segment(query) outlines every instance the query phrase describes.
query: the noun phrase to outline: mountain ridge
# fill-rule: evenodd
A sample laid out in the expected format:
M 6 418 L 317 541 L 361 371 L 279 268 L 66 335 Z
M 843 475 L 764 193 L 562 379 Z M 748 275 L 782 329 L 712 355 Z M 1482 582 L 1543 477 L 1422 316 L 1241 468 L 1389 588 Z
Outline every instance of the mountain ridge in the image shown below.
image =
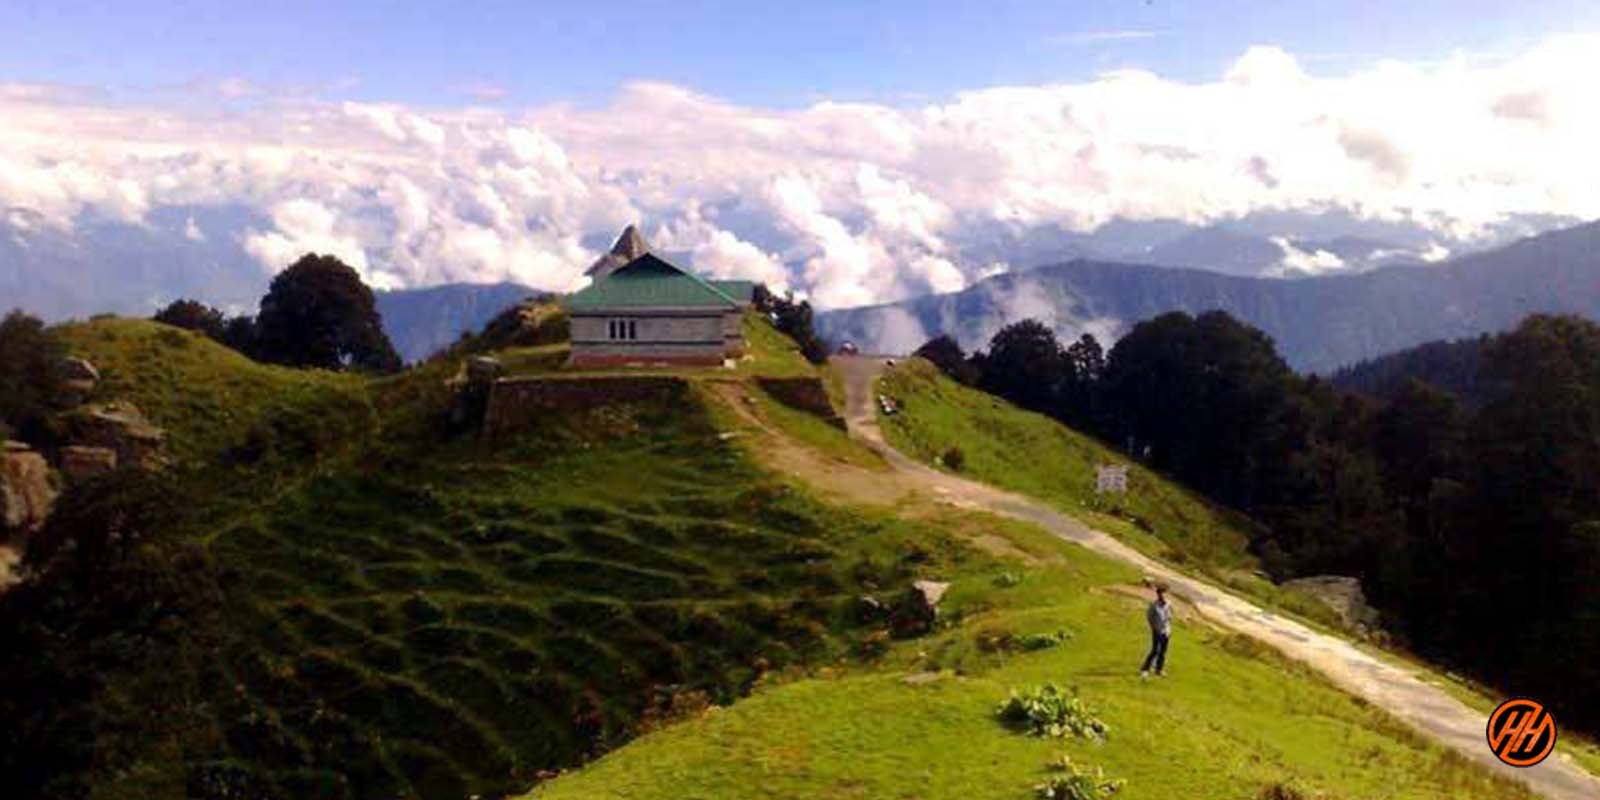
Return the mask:
M 1600 318 L 1600 221 L 1526 238 L 1497 249 L 1464 255 L 1431 267 L 1391 266 L 1367 272 L 1288 280 L 1227 275 L 1199 269 L 1081 259 L 992 276 L 955 293 L 917 297 L 896 303 L 819 312 L 818 330 L 832 341 L 850 340 L 869 350 L 907 352 L 938 333 L 950 333 L 968 348 L 982 347 L 1002 325 L 1029 317 L 1039 318 L 1065 339 L 1091 332 L 1107 344 L 1133 323 L 1169 311 L 1197 312 L 1220 308 L 1266 331 L 1276 340 L 1290 364 L 1304 372 L 1323 372 L 1431 340 L 1462 338 L 1509 327 L 1530 312 L 1571 313 Z

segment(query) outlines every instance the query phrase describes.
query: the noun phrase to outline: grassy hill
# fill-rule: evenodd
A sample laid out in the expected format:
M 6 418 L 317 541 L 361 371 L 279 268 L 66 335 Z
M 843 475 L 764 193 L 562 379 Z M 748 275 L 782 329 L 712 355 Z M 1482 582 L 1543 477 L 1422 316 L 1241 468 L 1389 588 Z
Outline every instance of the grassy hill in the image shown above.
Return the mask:
M 1252 519 L 1218 505 L 1146 468 L 1104 444 L 1040 414 L 1023 410 L 997 397 L 956 383 L 924 359 L 904 359 L 884 375 L 878 389 L 902 407 L 900 413 L 879 417 L 886 439 L 901 452 L 944 469 L 943 458 L 952 447 L 963 452 L 961 472 L 969 477 L 1048 502 L 1151 555 L 1185 567 L 1257 599 L 1329 628 L 1342 624 L 1326 607 L 1308 596 L 1282 590 L 1260 575 L 1255 557 L 1248 550 Z M 1115 464 L 1128 466 L 1128 493 L 1120 495 L 1096 494 L 1096 465 Z
M 730 702 L 771 671 L 848 657 L 871 631 L 857 626 L 851 604 L 863 591 L 900 589 L 945 558 L 922 549 L 949 537 L 925 523 L 828 507 L 761 471 L 718 427 L 697 379 L 817 375 L 786 340 L 757 318 L 751 357 L 734 372 L 704 373 L 655 397 L 540 415 L 525 431 L 497 440 L 446 432 L 444 382 L 456 365 L 442 363 L 381 380 L 258 365 L 203 338 L 151 322 L 107 319 L 59 329 L 69 348 L 102 368 L 102 397 L 133 400 L 169 432 L 190 513 L 183 524 L 221 570 L 219 617 L 193 634 L 207 650 L 198 679 L 181 691 L 192 704 L 182 719 L 142 713 L 136 691 L 161 664 L 124 664 L 105 676 L 107 695 L 124 698 L 97 709 L 106 749 L 125 754 L 85 782 L 84 793 L 102 797 L 174 797 L 189 793 L 232 797 L 463 797 L 526 789 L 541 771 L 576 764 L 689 707 Z
M 356 375 L 262 365 L 199 334 L 143 319 L 106 318 L 91 322 L 71 323 L 53 329 L 71 353 L 88 358 L 102 373 L 96 398 L 133 401 L 156 424 L 168 430 L 170 451 L 181 467 L 202 468 L 233 456 L 230 466 L 240 464 L 253 439 L 257 445 L 327 448 L 367 434 L 376 422 L 366 380 Z M 315 452 L 282 453 L 286 459 L 298 462 Z
M 762 469 L 717 386 L 738 384 L 765 421 L 842 463 L 882 468 L 833 428 L 777 402 L 755 379 L 819 374 L 769 327 L 751 337 L 753 356 L 736 371 L 686 372 L 655 397 L 541 414 L 522 432 L 491 440 L 443 426 L 450 362 L 379 380 L 259 366 L 203 339 L 152 323 L 104 320 L 61 329 L 73 349 L 102 367 L 105 397 L 131 398 L 171 431 L 190 505 L 184 529 L 218 567 L 216 619 L 184 621 L 201 657 L 158 714 L 143 691 L 158 676 L 181 673 L 154 651 L 101 673 L 93 713 L 63 729 L 84 732 L 91 766 L 57 786 L 59 796 L 110 798 L 213 797 L 454 798 L 524 792 L 549 771 L 593 764 L 540 786 L 534 797 L 1020 797 L 1045 776 L 1044 762 L 1064 752 L 1127 780 L 1126 797 L 1248 797 L 1287 782 L 1341 797 L 1523 797 L 1247 640 L 1180 621 L 1172 678 L 1144 684 L 1132 677 L 1145 640 L 1129 571 L 1021 525 L 943 508 L 863 508 L 825 504 L 800 485 Z M 992 710 L 1010 691 L 1049 680 L 1076 687 L 1113 730 L 1105 745 L 1037 740 L 999 726 Z M 931 638 L 892 644 L 859 597 L 892 598 L 918 577 L 954 582 L 941 629 Z M 1176 493 L 1165 505 L 1096 512 L 1153 520 L 1152 547 L 1164 540 L 1162 525 L 1216 519 L 1204 541 L 1238 553 L 1229 522 Z M 1050 650 L 1024 651 L 1022 635 L 1066 630 L 1071 638 Z M 969 471 L 1005 454 L 968 445 Z M 531 373 L 550 369 L 547 358 L 530 358 Z
M 646 736 L 577 772 L 562 776 L 530 793 L 532 800 L 607 798 L 1024 797 L 1052 774 L 1045 765 L 1062 755 L 1126 781 L 1122 796 L 1133 798 L 1374 797 L 1406 798 L 1525 797 L 1529 794 L 1417 736 L 1386 713 L 1339 691 L 1314 674 L 1251 640 L 1211 628 L 1181 608 L 1171 677 L 1142 683 L 1135 672 L 1147 643 L 1134 571 L 1024 525 L 925 505 L 897 510 L 902 517 L 922 518 L 953 538 L 932 546 L 947 554 L 929 574 L 952 583 L 944 628 L 931 638 L 895 644 L 876 660 L 809 670 L 763 684 L 752 697 Z M 885 423 L 897 444 L 933 463 L 952 445 L 966 450 L 966 471 L 1018 490 L 1043 494 L 1168 556 L 1186 547 L 1197 564 L 1240 571 L 1252 563 L 1243 548 L 1245 522 L 1150 474 L 1134 471 L 1134 487 L 1145 489 L 1116 506 L 1091 502 L 1092 464 L 1112 457 L 1101 445 L 1052 423 L 951 383 L 919 361 L 894 369 L 882 388 L 905 406 Z M 1001 725 L 994 710 L 1011 692 L 1048 682 L 1072 687 L 1113 731 L 1105 744 L 1030 738 Z M 815 441 L 826 433 L 789 434 L 827 456 L 848 445 Z M 1029 649 L 1062 631 L 1065 641 L 1051 648 Z
M 1135 672 L 1147 642 L 1132 571 L 1024 526 L 981 516 L 943 517 L 941 527 L 962 537 L 949 545 L 969 551 L 937 573 L 953 582 L 947 628 L 930 639 L 897 644 L 875 664 L 843 666 L 763 687 L 750 699 L 648 735 L 578 772 L 557 779 L 528 795 L 532 800 L 710 798 L 918 797 L 981 800 L 1025 797 L 1051 774 L 1045 765 L 1063 755 L 1127 782 L 1118 797 L 1227 799 L 1264 797 L 1519 798 L 1530 794 L 1423 740 L 1378 709 L 1352 698 L 1251 640 L 1207 627 L 1181 607 L 1169 677 L 1141 682 Z M 1105 743 L 1030 737 L 1002 725 L 994 710 L 1012 692 L 1048 682 L 1074 688 L 1111 730 Z M 1029 652 L 1026 637 L 1066 631 L 1067 639 L 1057 646 Z

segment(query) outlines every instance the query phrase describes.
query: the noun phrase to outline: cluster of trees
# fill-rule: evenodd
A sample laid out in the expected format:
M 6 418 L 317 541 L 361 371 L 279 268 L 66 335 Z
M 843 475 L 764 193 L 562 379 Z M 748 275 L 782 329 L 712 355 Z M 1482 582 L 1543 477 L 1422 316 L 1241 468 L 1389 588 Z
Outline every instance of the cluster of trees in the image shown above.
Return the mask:
M 1483 351 L 1491 337 L 1485 334 L 1478 337 L 1449 341 L 1434 341 L 1341 368 L 1329 376 L 1329 382 L 1338 388 L 1387 399 L 1396 395 L 1413 379 L 1422 380 L 1454 395 L 1466 403 L 1476 406 L 1486 401 L 1488 388 L 1480 378 Z
M 1600 566 L 1600 325 L 1574 316 L 1535 316 L 1478 344 L 1473 403 L 1414 378 L 1380 398 L 1337 390 L 1326 381 L 1293 373 L 1265 334 L 1218 311 L 1196 316 L 1174 312 L 1138 324 L 1104 355 L 1091 336 L 1064 348 L 1045 325 L 1026 320 L 999 331 L 987 351 L 968 357 L 943 336 L 918 351 L 953 377 L 1084 429 L 1262 523 L 1252 546 L 1275 577 L 1331 572 L 1358 576 L 1397 632 L 1415 649 L 1516 692 L 1540 697 L 1572 724 L 1600 728 Z
M 754 307 L 769 318 L 777 329 L 792 338 L 800 347 L 802 355 L 810 362 L 816 364 L 824 363 L 828 359 L 829 347 L 815 332 L 813 310 L 808 300 L 796 300 L 792 291 L 780 297 L 772 293 L 765 284 L 759 284 L 754 288 L 753 299 Z
M 391 372 L 401 369 L 402 361 L 383 329 L 372 292 L 355 271 L 334 256 L 307 254 L 274 278 L 256 316 L 227 317 L 220 311 L 190 299 L 177 300 L 156 314 L 155 320 L 201 333 L 259 361 L 301 367 Z
M 0 440 L 14 436 L 21 441 L 36 441 L 44 439 L 49 417 L 61 408 L 64 398 L 59 364 L 65 353 L 63 346 L 46 328 L 42 321 L 15 309 L 0 321 Z
M 4 771 L 9 796 L 51 798 L 85 797 L 110 774 L 123 779 L 132 764 L 167 761 L 183 750 L 177 739 L 205 728 L 207 710 L 197 689 L 203 676 L 215 674 L 222 594 L 219 572 L 202 545 L 185 533 L 180 519 L 193 504 L 168 474 L 125 471 L 70 485 L 43 529 L 30 540 L 23 565 L 35 577 L 0 594 L 0 681 L 9 690 L 0 694 L 0 770 Z

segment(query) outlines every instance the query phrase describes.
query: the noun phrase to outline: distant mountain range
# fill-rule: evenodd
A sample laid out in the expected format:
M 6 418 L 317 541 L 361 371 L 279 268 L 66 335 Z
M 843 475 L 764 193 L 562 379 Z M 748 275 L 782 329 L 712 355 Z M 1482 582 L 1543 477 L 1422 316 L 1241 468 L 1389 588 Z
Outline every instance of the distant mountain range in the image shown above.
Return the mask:
M 987 278 L 957 293 L 921 297 L 891 304 L 821 312 L 817 318 L 820 333 L 832 341 L 850 340 L 866 350 L 904 353 L 939 333 L 951 333 L 967 348 L 981 347 L 1004 324 L 1031 317 L 1048 323 L 1065 339 L 1092 332 L 1107 346 L 1133 323 L 1170 310 L 1197 312 L 1220 308 L 1267 331 L 1292 365 L 1303 371 L 1324 372 L 1431 340 L 1461 338 L 1508 328 L 1532 312 L 1565 312 L 1600 318 L 1600 223 L 1590 223 L 1530 237 L 1500 248 L 1463 256 L 1432 266 L 1388 267 L 1357 274 L 1282 280 L 1225 275 L 1209 271 L 1081 259 Z
M 422 360 L 456 341 L 462 333 L 480 331 L 497 313 L 540 291 L 523 285 L 509 282 L 494 284 L 449 284 L 422 289 L 375 292 L 377 307 L 390 340 L 408 363 Z
M 1197 228 L 1174 220 L 1114 221 L 1085 234 L 1047 227 L 1015 232 L 1000 230 L 962 249 L 962 258 L 970 262 L 1030 265 L 1076 259 L 1152 264 L 1200 269 L 1232 275 L 1291 278 L 1328 274 L 1360 272 L 1391 265 L 1423 264 L 1449 253 L 1433 239 L 1407 228 L 1378 228 L 1366 236 L 1358 224 L 1331 224 L 1323 228 L 1274 220 L 1244 219 Z M 1517 238 L 1509 235 L 1503 241 L 1491 236 L 1489 245 Z
M 1439 239 L 1440 233 L 1414 222 L 1366 219 L 1335 209 L 1286 212 L 1256 212 L 1204 226 L 1173 219 L 1111 220 L 1090 231 L 1072 231 L 1058 225 L 975 225 L 954 242 L 951 258 L 971 276 L 1012 270 L 974 284 L 956 298 L 897 304 L 916 313 L 836 312 L 822 316 L 824 328 L 886 347 L 911 348 L 927 331 L 953 330 L 969 345 L 984 342 L 1001 320 L 1033 315 L 1055 321 L 1063 331 L 1090 330 L 1108 337 L 1154 310 L 1212 305 L 1250 310 L 1253 320 L 1273 330 L 1298 365 L 1323 369 L 1427 339 L 1462 335 L 1518 315 L 1507 297 L 1473 300 L 1472 291 L 1539 295 L 1540 285 L 1472 278 L 1420 286 L 1472 262 L 1465 249 L 1507 243 L 1533 232 L 1554 230 L 1573 221 L 1548 215 L 1514 215 L 1468 239 Z M 66 226 L 0 200 L 0 313 L 18 306 L 51 322 L 105 312 L 145 317 L 176 298 L 193 298 L 235 314 L 253 313 L 274 271 L 242 245 L 252 233 L 274 229 L 262 212 L 240 205 L 158 206 L 134 223 L 85 213 Z M 397 348 L 410 360 L 422 359 L 534 290 L 509 284 L 453 285 L 380 293 L 380 307 Z M 751 240 L 776 253 L 790 242 L 750 218 L 732 217 Z M 1338 341 L 1294 346 L 1290 326 L 1315 320 Z M 1366 278 L 1343 284 L 1338 278 L 1401 264 L 1415 275 Z M 1367 291 L 1397 291 L 1410 286 L 1410 301 L 1354 296 Z M 609 230 L 584 237 L 584 247 L 602 251 L 615 235 Z M 1459 256 L 1446 271 L 1430 263 L 1448 248 Z M 1206 270 L 1206 274 L 1178 276 L 1150 264 Z M 1302 313 L 1298 305 L 1325 301 L 1344 305 Z M 1460 310 L 1447 313 L 1440 297 L 1454 298 Z M 1039 264 L 1059 265 L 1024 274 L 1016 269 Z M 1292 279 L 1239 283 L 1226 277 Z M 668 257 L 689 265 L 687 254 L 667 253 Z M 786 266 L 798 275 L 805 265 L 796 260 Z M 1423 303 L 1417 315 L 1405 302 Z

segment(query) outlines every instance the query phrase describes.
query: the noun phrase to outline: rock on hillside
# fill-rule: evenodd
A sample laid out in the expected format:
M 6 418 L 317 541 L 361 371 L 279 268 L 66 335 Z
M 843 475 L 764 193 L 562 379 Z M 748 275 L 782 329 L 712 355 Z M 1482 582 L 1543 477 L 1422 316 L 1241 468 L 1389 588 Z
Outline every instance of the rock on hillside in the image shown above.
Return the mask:
M 12 535 L 25 535 L 35 532 L 43 525 L 59 493 L 51 477 L 49 465 L 42 455 L 19 443 L 7 441 L 0 450 L 0 540 Z
M 76 445 L 109 450 L 116 454 L 115 464 L 143 469 L 160 469 L 167 461 L 165 450 L 167 435 L 164 430 L 152 424 L 138 408 L 130 403 L 118 401 L 84 406 L 67 414 L 65 420 L 69 440 Z

